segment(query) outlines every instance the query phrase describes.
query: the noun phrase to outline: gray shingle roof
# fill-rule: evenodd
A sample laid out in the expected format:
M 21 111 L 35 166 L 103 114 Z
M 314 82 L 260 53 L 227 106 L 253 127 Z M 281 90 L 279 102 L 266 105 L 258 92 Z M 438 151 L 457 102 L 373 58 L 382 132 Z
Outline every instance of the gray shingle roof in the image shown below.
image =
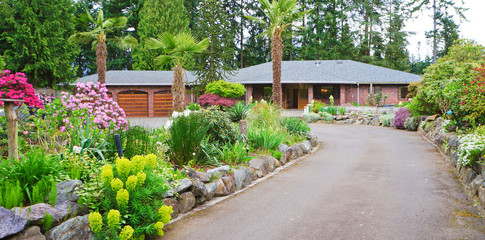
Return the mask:
M 282 83 L 307 83 L 311 84 L 322 83 L 344 84 L 367 83 L 394 84 L 406 84 L 420 80 L 421 76 L 409 73 L 349 60 L 315 60 L 311 61 L 282 61 Z M 170 86 L 172 83 L 173 75 L 173 71 L 131 71 L 109 70 L 106 75 L 106 85 L 111 86 Z M 272 64 L 269 62 L 238 70 L 234 76 L 229 76 L 228 81 L 244 84 L 272 84 Z M 97 74 L 79 78 L 76 82 L 97 82 Z M 184 78 L 185 82 L 195 82 L 196 76 L 192 73 L 186 70 Z
M 418 75 L 390 69 L 369 64 L 362 63 L 350 60 L 319 60 L 317 61 L 282 61 L 282 83 L 338 83 L 342 84 L 365 83 L 398 84 L 406 84 L 418 81 L 422 78 Z M 244 84 L 272 84 L 272 63 L 266 63 L 241 69 L 229 80 L 232 82 L 236 82 Z

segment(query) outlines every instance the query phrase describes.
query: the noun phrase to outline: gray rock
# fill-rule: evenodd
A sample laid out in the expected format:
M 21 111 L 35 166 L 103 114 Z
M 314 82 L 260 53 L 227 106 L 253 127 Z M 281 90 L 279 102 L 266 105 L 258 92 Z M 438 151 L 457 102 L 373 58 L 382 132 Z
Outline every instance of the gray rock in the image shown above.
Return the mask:
M 12 211 L 2 207 L 0 207 L 0 239 L 1 239 L 7 236 L 19 233 L 21 231 L 26 227 L 27 223 L 27 218 L 15 215 Z
M 208 192 L 204 184 L 201 180 L 197 179 L 192 179 L 192 192 L 196 197 L 205 196 L 209 193 Z
M 483 175 L 479 175 L 472 181 L 471 186 L 471 191 L 473 195 L 478 195 L 478 193 L 479 187 L 483 185 L 484 181 L 483 177 L 481 176 Z
M 213 197 L 214 196 L 218 197 L 221 196 L 226 196 L 230 194 L 230 193 L 226 187 L 226 185 L 222 179 L 219 179 L 214 182 L 215 184 L 215 189 Z
M 205 186 L 208 192 L 206 196 L 204 197 L 208 200 L 212 199 L 214 197 L 216 190 L 217 192 L 218 186 L 217 181 L 216 181 L 212 183 L 205 184 Z
M 200 179 L 200 178 L 196 171 L 192 169 L 188 169 L 188 171 L 186 171 L 187 175 L 192 179 Z
M 310 140 L 312 147 L 316 147 L 318 144 L 318 137 L 315 133 L 311 132 L 307 132 L 307 139 Z
M 353 119 L 347 119 L 346 121 L 345 119 L 345 124 L 352 124 L 357 120 Z
M 291 158 L 293 154 L 293 148 L 291 147 L 289 147 L 287 151 L 284 153 L 283 154 L 280 160 L 280 164 L 283 166 L 284 165 L 288 162 L 291 161 Z
M 439 116 L 440 115 L 436 114 L 434 115 L 433 115 L 426 117 L 425 121 L 435 121 Z
M 269 173 L 269 167 L 266 161 L 262 159 L 258 158 L 253 158 L 255 159 L 250 160 L 249 165 L 252 169 L 254 169 L 256 175 L 260 178 Z
M 174 190 L 172 189 L 171 189 L 167 190 L 167 191 L 163 193 L 162 198 L 169 198 L 174 196 Z
M 481 204 L 482 207 L 485 207 L 485 188 L 483 185 L 479 187 L 478 192 L 479 200 Z
M 308 154 L 311 150 L 312 149 L 312 145 L 310 141 L 309 140 L 305 140 L 301 142 L 302 147 L 303 151 L 304 154 Z
M 80 212 L 80 208 L 78 204 L 75 202 L 67 201 L 65 201 L 55 206 L 54 205 L 54 209 L 58 211 L 59 215 L 59 217 L 61 221 L 75 216 Z
M 289 148 L 290 147 L 284 144 L 280 144 L 278 148 L 281 153 L 286 153 L 284 152 L 288 151 Z
M 465 167 L 462 167 L 460 170 L 460 174 L 462 177 L 464 182 L 467 184 L 471 183 L 471 181 L 475 178 L 477 174 L 476 173 L 473 169 Z
M 363 119 L 362 121 L 362 125 L 368 125 L 369 124 L 369 120 L 367 119 Z
M 73 202 L 77 202 L 79 198 L 79 196 L 76 192 L 76 190 L 82 189 L 83 185 L 82 181 L 78 180 L 69 180 L 71 181 L 67 181 L 61 182 L 56 184 L 57 191 L 57 195 L 56 204 L 58 204 L 67 201 Z
M 292 158 L 295 159 L 301 157 L 303 154 L 303 148 L 302 144 L 295 144 L 292 146 L 294 150 Z
M 216 179 L 222 178 L 224 176 L 230 171 L 230 167 L 227 165 L 216 168 L 208 170 L 207 173 L 209 177 L 209 178 Z
M 9 237 L 4 240 L 44 240 L 46 239 L 44 235 L 41 232 L 40 227 L 36 226 L 32 226 L 15 235 Z
M 259 158 L 264 159 L 262 160 L 266 161 L 268 167 L 268 171 L 270 172 L 274 171 L 275 168 L 279 166 L 279 164 L 277 160 L 273 157 L 272 156 L 260 155 Z
M 180 215 L 189 211 L 194 207 L 196 202 L 194 194 L 193 194 L 190 192 L 186 192 L 182 194 L 181 194 L 178 201 L 178 208 Z
M 192 186 L 192 181 L 190 179 L 186 178 L 179 180 L 179 184 L 174 190 L 174 192 L 179 193 L 183 192 Z
M 71 219 L 50 230 L 46 235 L 46 240 L 94 240 L 95 238 L 94 234 L 91 231 L 89 224 L 89 214 L 83 216 L 79 216 Z
M 253 178 L 253 174 L 245 167 L 240 167 L 240 168 L 234 171 L 234 175 L 236 187 L 237 189 L 241 189 L 244 188 L 251 183 Z
M 222 178 L 221 179 L 225 186 L 226 190 L 228 194 L 226 195 L 229 195 L 235 192 L 236 190 L 235 180 L 233 176 L 226 176 Z
M 45 203 L 39 203 L 26 207 L 22 208 L 18 207 L 12 209 L 12 210 L 16 215 L 21 217 L 27 219 L 31 225 L 41 225 L 44 217 L 46 213 L 52 215 L 54 222 L 55 223 L 59 223 L 62 218 L 63 217 L 61 213 L 56 209 L 50 205 Z
M 173 213 L 171 215 L 172 219 L 174 219 L 179 216 L 178 201 L 176 199 L 170 198 L 165 198 L 164 200 L 163 198 L 163 203 L 168 206 L 172 206 Z
M 197 171 L 196 173 L 201 181 L 205 183 L 210 182 L 210 176 L 204 172 L 199 172 Z

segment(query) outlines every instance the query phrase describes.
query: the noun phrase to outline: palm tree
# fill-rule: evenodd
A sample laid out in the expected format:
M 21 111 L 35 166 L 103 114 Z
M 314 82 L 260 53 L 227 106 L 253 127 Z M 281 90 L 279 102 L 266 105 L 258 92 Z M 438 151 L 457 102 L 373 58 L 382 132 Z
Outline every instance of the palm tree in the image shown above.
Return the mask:
M 150 38 L 146 40 L 146 45 L 149 49 L 160 50 L 166 55 L 160 55 L 155 58 L 154 63 L 160 65 L 173 65 L 173 82 L 172 86 L 173 106 L 174 111 L 184 111 L 185 90 L 185 86 L 183 78 L 184 68 L 190 61 L 193 54 L 202 52 L 207 49 L 209 41 L 207 38 L 199 42 L 198 43 L 191 34 L 182 32 L 176 35 L 175 36 L 169 33 L 165 33 L 157 39 L 155 38 Z
M 282 97 L 281 74 L 281 68 L 283 45 L 282 35 L 286 29 L 294 27 L 301 28 L 292 24 L 299 19 L 304 17 L 309 11 L 300 11 L 300 8 L 297 4 L 297 0 L 273 0 L 270 4 L 269 0 L 258 0 L 262 5 L 262 9 L 268 21 L 263 20 L 265 19 L 249 16 L 245 16 L 250 20 L 257 22 L 266 27 L 265 33 L 262 33 L 271 39 L 271 52 L 273 76 L 273 103 L 278 106 L 282 107 Z
M 127 50 L 137 45 L 137 40 L 130 35 L 119 38 L 119 37 L 111 39 L 107 38 L 107 34 L 117 29 L 124 28 L 127 23 L 127 17 L 115 17 L 107 19 L 104 19 L 103 12 L 102 10 L 99 11 L 96 20 L 87 9 L 86 13 L 75 19 L 77 24 L 91 28 L 91 30 L 86 32 L 78 32 L 71 35 L 68 41 L 84 44 L 91 43 L 93 47 L 96 47 L 96 58 L 98 77 L 98 82 L 105 84 L 106 73 L 107 41 L 115 41 L 120 48 Z

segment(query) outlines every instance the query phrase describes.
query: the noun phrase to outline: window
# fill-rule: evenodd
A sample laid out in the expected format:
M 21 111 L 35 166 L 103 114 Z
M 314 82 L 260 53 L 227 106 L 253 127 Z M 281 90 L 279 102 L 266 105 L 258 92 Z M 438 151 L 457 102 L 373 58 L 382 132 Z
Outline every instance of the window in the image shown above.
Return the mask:
M 408 93 L 408 87 L 406 86 L 401 86 L 403 87 L 399 87 L 399 98 L 406 98 L 406 97 Z
M 304 88 L 300 88 L 299 91 L 300 91 L 299 98 L 302 99 L 308 99 L 308 88 L 302 87 Z
M 372 90 L 374 94 L 377 94 L 382 91 L 382 87 L 380 86 L 373 86 L 373 90 Z

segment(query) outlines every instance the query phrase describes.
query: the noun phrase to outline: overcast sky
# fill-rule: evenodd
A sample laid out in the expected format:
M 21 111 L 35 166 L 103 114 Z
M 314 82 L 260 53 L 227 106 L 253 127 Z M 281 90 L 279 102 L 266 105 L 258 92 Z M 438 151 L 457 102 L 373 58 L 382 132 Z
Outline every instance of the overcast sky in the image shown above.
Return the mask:
M 426 56 L 432 56 L 432 42 L 425 38 L 425 32 L 433 29 L 433 21 L 431 15 L 431 11 L 421 13 L 414 19 L 409 22 L 405 30 L 411 32 L 417 33 L 408 37 L 409 45 L 408 49 L 411 55 L 412 55 L 416 58 L 420 57 L 422 59 Z M 464 13 L 468 21 L 461 23 L 459 28 L 460 32 L 460 37 L 474 40 L 480 44 L 485 45 L 485 0 L 464 0 L 464 7 L 469 9 Z

